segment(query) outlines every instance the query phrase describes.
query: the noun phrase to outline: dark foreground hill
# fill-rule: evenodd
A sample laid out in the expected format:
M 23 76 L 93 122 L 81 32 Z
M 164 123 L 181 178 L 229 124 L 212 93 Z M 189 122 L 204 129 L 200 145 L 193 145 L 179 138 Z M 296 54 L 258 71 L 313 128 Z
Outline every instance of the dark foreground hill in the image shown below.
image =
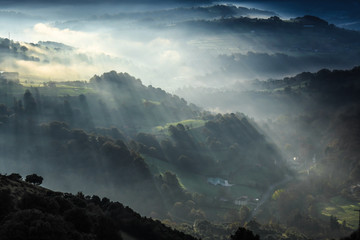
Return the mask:
M 101 198 L 95 195 L 91 196 L 85 196 L 80 192 L 75 195 L 67 193 L 55 192 L 45 188 L 22 181 L 20 175 L 16 174 L 12 174 L 8 176 L 0 175 L 0 235 L 2 240 L 31 240 L 35 239 L 48 240 L 136 240 L 144 239 L 149 240 L 155 239 L 188 240 L 196 240 L 196 238 L 176 230 L 171 229 L 159 221 L 150 218 L 142 217 L 131 209 L 118 202 L 113 202 L 106 198 Z M 259 236 L 254 234 L 249 230 L 241 227 L 228 239 L 235 240 L 259 240 Z M 358 234 L 355 232 L 343 240 L 348 240 L 357 239 Z M 252 228 L 249 223 L 247 228 Z
M 13 179 L 9 176 L 0 175 L 0 235 L 2 240 L 23 240 L 27 239 L 58 240 L 74 240 L 91 239 L 96 240 L 145 239 L 170 239 L 195 240 L 196 238 L 171 229 L 160 222 L 146 217 L 142 217 L 131 209 L 118 202 L 112 202 L 106 198 L 101 199 L 97 196 L 85 196 L 81 193 L 75 195 L 53 191 L 27 183 L 19 179 Z

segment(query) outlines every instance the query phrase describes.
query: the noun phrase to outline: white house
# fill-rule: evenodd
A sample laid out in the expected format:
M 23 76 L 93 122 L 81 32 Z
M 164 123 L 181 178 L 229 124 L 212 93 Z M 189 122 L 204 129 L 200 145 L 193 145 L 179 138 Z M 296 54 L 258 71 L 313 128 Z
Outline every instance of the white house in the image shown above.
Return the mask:
M 1 79 L 9 81 L 17 82 L 18 84 L 19 80 L 19 73 L 17 72 L 8 72 L 0 71 L 0 79 Z
M 234 201 L 235 206 L 236 205 L 238 205 L 243 206 L 248 204 L 249 198 L 248 196 L 242 196 L 238 198 Z
M 208 178 L 207 181 L 209 183 L 216 186 L 216 185 L 220 185 L 225 187 L 229 187 L 234 185 L 233 184 L 229 184 L 228 180 L 223 179 L 219 178 Z

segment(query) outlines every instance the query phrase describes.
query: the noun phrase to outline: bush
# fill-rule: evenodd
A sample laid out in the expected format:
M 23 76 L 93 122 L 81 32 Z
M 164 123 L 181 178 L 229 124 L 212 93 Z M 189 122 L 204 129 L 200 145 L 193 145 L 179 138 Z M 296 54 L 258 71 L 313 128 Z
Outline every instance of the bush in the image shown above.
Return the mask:
M 10 190 L 1 190 L 0 193 L 0 220 L 13 210 L 14 206 L 10 192 Z
M 50 198 L 43 196 L 29 193 L 25 193 L 19 202 L 18 208 L 23 209 L 37 209 L 45 212 L 56 213 L 59 211 L 60 207 L 58 203 L 54 198 Z
M 17 181 L 22 180 L 22 176 L 19 174 L 17 173 L 13 173 L 11 174 L 8 176 L 7 176 L 9 179 Z
M 29 210 L 22 210 L 15 213 L 9 215 L 3 222 L 0 227 L 0 235 L 2 240 L 9 240 L 30 239 L 53 240 L 73 240 L 68 235 L 70 229 L 66 225 L 64 221 L 60 218 L 55 216 L 43 213 L 38 210 L 33 209 Z
M 254 236 L 253 232 L 244 228 L 240 227 L 239 227 L 237 231 L 236 231 L 234 235 L 231 235 L 231 240 L 245 240 L 243 239 L 250 240 L 260 240 L 259 236 L 257 235 Z
M 66 221 L 72 223 L 76 230 L 77 230 L 80 232 L 88 233 L 90 231 L 92 224 L 89 217 L 84 209 L 79 208 L 75 208 L 69 210 L 64 213 L 64 217 Z

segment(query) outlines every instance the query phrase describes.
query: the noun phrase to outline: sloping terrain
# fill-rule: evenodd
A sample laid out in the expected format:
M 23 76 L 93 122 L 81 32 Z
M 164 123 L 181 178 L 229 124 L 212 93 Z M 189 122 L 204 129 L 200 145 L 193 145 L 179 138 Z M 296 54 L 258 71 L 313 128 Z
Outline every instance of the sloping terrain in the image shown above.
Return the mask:
M 134 211 L 118 202 L 113 202 L 106 198 L 101 199 L 97 196 L 85 196 L 80 192 L 76 195 L 65 193 L 57 192 L 27 183 L 18 178 L 12 179 L 8 176 L 0 175 L 0 199 L 1 203 L 0 214 L 0 229 L 1 239 L 8 240 L 22 239 L 20 240 L 33 239 L 65 240 L 76 239 L 117 240 L 126 239 L 170 239 L 195 240 L 195 238 L 165 226 L 161 222 L 142 217 Z

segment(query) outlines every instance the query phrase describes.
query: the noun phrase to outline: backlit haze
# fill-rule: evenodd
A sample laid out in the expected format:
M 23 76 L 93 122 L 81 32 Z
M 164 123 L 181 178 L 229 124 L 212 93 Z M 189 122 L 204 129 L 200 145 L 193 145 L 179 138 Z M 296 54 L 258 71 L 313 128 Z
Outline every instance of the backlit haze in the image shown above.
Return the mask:
M 29 50 L 25 54 L 36 61 L 12 56 L 1 58 L 3 71 L 19 71 L 21 81 L 35 82 L 77 80 L 88 80 L 94 75 L 113 70 L 120 72 L 127 72 L 140 79 L 146 85 L 152 85 L 174 93 L 181 94 L 178 90 L 186 87 L 220 89 L 233 88 L 233 84 L 240 84 L 243 90 L 248 89 L 247 82 L 255 79 L 264 80 L 271 78 L 280 78 L 304 71 L 317 71 L 322 68 L 350 68 L 359 63 L 359 56 L 350 56 L 345 59 L 335 59 L 338 51 L 343 51 L 346 46 L 335 43 L 329 48 L 321 49 L 321 43 L 332 41 L 332 36 L 319 40 L 315 47 L 308 45 L 307 32 L 291 35 L 300 38 L 300 43 L 290 44 L 281 41 L 287 38 L 287 32 L 267 31 L 263 32 L 255 27 L 241 31 L 233 28 L 227 19 L 243 17 L 266 19 L 275 15 L 286 21 L 309 14 L 316 15 L 341 27 L 356 28 L 357 19 L 352 10 L 356 0 L 345 3 L 339 1 L 327 2 L 325 9 L 323 2 L 297 1 L 236 1 L 232 2 L 188 1 L 104 1 L 55 1 L 50 3 L 43 1 L 3 1 L 0 11 L 0 36 L 22 44 Z M 204 107 L 209 107 L 187 94 L 186 98 Z

